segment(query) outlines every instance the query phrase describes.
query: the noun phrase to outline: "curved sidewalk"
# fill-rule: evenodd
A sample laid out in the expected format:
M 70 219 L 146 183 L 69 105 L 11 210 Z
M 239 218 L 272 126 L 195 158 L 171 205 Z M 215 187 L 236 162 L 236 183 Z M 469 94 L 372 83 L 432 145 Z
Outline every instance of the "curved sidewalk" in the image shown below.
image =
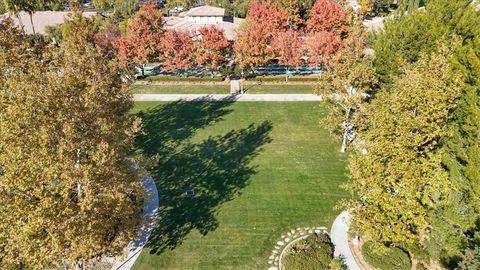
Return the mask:
M 157 211 L 159 204 L 159 198 L 157 189 L 153 178 L 149 176 L 145 176 L 143 179 L 143 183 L 145 187 L 147 193 L 149 197 L 144 203 L 144 212 L 142 221 L 143 225 L 140 229 L 138 233 L 138 238 L 130 243 L 128 249 L 128 254 L 122 262 L 118 262 L 113 266 L 112 270 L 130 270 L 140 254 L 144 246 L 146 245 L 154 227 L 156 220 Z
M 288 101 L 321 101 L 322 97 L 317 95 L 311 94 L 235 94 L 167 94 L 134 94 L 133 96 L 135 101 L 177 101 L 181 100 L 188 101 L 222 101 L 226 102 L 241 101 L 275 101 L 279 102 Z
M 346 265 L 349 270 L 361 270 L 360 266 L 357 263 L 350 249 L 348 241 L 348 231 L 350 219 L 348 212 L 344 211 L 338 216 L 333 223 L 331 230 L 330 236 L 333 243 L 335 247 L 334 250 L 334 256 L 343 258 Z

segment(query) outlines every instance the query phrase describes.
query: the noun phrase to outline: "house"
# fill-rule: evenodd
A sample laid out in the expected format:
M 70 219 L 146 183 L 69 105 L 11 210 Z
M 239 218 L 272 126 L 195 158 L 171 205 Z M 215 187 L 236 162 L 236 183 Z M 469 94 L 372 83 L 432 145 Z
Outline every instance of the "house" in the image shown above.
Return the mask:
M 68 18 L 68 14 L 72 14 L 67 11 L 37 11 L 33 13 L 31 18 L 29 13 L 21 11 L 18 16 L 15 15 L 5 14 L 0 17 L 10 17 L 13 21 L 16 26 L 20 28 L 23 26 L 23 28 L 26 34 L 33 34 L 34 32 L 38 34 L 46 34 L 46 28 L 49 26 L 55 26 L 63 23 Z M 82 12 L 83 16 L 91 17 L 97 14 L 97 12 Z
M 225 9 L 206 5 L 193 8 L 187 11 L 181 13 L 177 16 L 165 17 L 165 28 L 168 30 L 186 31 L 195 32 L 202 27 L 214 25 L 223 30 L 228 40 L 233 41 L 236 33 L 239 29 L 243 19 L 231 17 L 232 16 L 225 16 Z
M 189 10 L 180 14 L 181 17 L 185 17 L 189 22 L 199 24 L 214 24 L 219 23 L 224 21 L 225 13 L 225 9 L 211 6 L 199 6 L 201 7 L 196 7 Z

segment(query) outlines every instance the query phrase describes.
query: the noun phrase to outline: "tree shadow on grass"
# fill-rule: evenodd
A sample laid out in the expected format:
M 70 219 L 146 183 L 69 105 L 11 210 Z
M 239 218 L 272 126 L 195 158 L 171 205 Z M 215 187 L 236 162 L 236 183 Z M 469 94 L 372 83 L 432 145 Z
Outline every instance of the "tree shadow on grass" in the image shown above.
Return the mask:
M 149 156 L 157 154 L 161 156 L 168 154 L 184 141 L 192 137 L 197 130 L 219 121 L 226 115 L 233 111 L 228 107 L 234 102 L 226 100 L 217 102 L 211 101 L 178 101 L 160 105 L 138 113 L 137 116 L 142 117 L 142 122 L 145 133 L 137 137 L 136 143 L 145 155 Z
M 198 230 L 203 236 L 219 226 L 216 216 L 218 209 L 223 203 L 234 199 L 249 182 L 250 177 L 256 173 L 256 167 L 250 164 L 253 158 L 259 154 L 263 145 L 271 141 L 269 134 L 273 125 L 267 121 L 257 125 L 252 124 L 245 128 L 230 131 L 223 135 L 210 137 L 199 143 L 185 142 L 181 143 L 177 140 L 185 140 L 192 137 L 196 129 L 216 121 L 229 111 L 225 108 L 225 103 L 220 104 L 180 103 L 165 106 L 181 106 L 173 108 L 173 113 L 170 117 L 180 116 L 179 120 L 171 119 L 163 119 L 154 120 L 156 114 L 142 115 L 151 123 L 145 122 L 146 135 L 143 135 L 143 152 L 151 155 L 160 154 L 160 158 L 156 167 L 151 170 L 152 175 L 156 182 L 159 193 L 160 201 L 157 224 L 147 245 L 151 250 L 151 254 L 160 254 L 166 250 L 176 248 L 192 230 Z M 168 117 L 168 112 L 161 108 L 148 111 L 158 113 L 158 117 Z M 179 129 L 178 134 L 172 129 Z M 186 191 L 194 191 L 189 195 Z M 162 130 L 167 128 L 173 130 Z

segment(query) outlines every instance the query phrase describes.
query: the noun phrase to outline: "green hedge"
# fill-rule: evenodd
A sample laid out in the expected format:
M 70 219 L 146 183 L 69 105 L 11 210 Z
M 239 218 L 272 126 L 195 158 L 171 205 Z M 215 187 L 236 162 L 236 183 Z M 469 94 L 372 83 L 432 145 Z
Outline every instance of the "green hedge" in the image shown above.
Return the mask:
M 333 259 L 333 246 L 329 237 L 327 234 L 321 234 L 317 235 L 313 235 L 305 239 L 299 241 L 292 245 L 285 256 L 282 261 L 285 270 L 310 270 L 329 269 Z
M 384 254 L 375 254 L 370 243 L 364 243 L 361 251 L 364 258 L 370 265 L 380 270 L 411 270 L 411 263 L 409 257 L 407 253 L 400 249 L 395 247 L 390 249 Z
M 250 81 L 254 81 L 273 82 L 284 82 L 285 80 L 285 76 L 259 76 L 257 77 L 249 78 L 246 80 Z M 289 76 L 288 80 L 291 82 L 300 82 L 304 81 L 309 82 L 314 82 L 318 81 L 319 77 L 303 76 Z
M 146 81 L 153 81 L 151 82 L 160 81 L 166 81 L 164 82 L 171 81 L 175 81 L 194 82 L 220 82 L 224 80 L 222 77 L 213 77 L 213 78 L 208 76 L 202 77 L 189 77 L 169 76 L 151 76 L 144 78 L 143 78 L 139 80 Z

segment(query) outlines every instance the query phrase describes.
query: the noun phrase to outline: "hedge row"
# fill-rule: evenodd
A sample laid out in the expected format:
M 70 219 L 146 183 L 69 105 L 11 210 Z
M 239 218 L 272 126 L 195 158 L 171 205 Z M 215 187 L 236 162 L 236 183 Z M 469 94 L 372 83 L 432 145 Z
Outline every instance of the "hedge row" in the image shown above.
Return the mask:
M 204 77 L 190 77 L 168 76 L 152 76 L 148 77 L 139 79 L 143 81 L 158 82 L 170 82 L 174 81 L 187 82 L 220 82 L 224 80 L 224 78 L 217 76 L 212 78 L 208 76 Z M 257 76 L 259 77 L 247 78 L 247 81 L 270 82 L 285 82 L 285 76 Z M 290 82 L 313 82 L 318 81 L 318 77 L 313 77 L 309 76 L 307 77 L 293 76 L 288 78 Z
M 411 270 L 411 263 L 408 255 L 402 250 L 396 247 L 391 248 L 384 254 L 379 254 L 375 253 L 370 243 L 364 243 L 361 251 L 364 258 L 369 264 L 377 269 L 382 270 Z

